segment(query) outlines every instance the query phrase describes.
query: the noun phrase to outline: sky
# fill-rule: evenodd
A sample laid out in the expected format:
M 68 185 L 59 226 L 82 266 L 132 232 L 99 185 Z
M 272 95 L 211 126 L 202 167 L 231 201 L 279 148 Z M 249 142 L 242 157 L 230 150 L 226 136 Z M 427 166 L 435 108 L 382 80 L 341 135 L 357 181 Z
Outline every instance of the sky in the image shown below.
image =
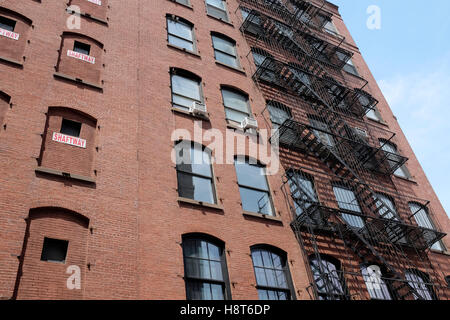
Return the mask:
M 450 215 L 450 68 L 450 20 L 448 16 L 450 5 L 450 0 L 435 0 L 429 1 L 409 0 L 330 0 L 339 6 L 339 10 L 351 34 L 379 85 L 391 108 L 449 217 Z M 381 19 L 380 29 L 369 29 L 366 24 L 369 17 L 367 10 L 372 4 L 380 7 Z

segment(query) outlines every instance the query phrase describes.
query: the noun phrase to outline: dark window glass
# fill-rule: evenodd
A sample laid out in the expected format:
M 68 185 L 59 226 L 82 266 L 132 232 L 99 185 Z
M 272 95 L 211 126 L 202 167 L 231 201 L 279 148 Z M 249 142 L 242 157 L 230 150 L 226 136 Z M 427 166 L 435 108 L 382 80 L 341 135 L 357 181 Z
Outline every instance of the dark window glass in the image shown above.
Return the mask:
M 74 42 L 74 47 L 73 51 L 83 54 L 88 55 L 90 54 L 90 45 L 77 41 Z
M 183 253 L 184 257 L 187 299 L 190 300 L 224 300 L 227 296 L 226 290 L 227 282 L 227 276 L 226 265 L 224 257 L 223 248 L 219 245 L 207 240 L 199 238 L 188 238 L 183 240 Z
M 450 288 L 450 276 L 446 276 L 445 279 L 448 287 Z
M 48 238 L 44 238 L 43 249 L 42 248 L 41 260 L 49 262 L 56 262 L 65 263 L 67 253 L 68 245 L 68 241 Z
M 240 123 L 244 120 L 244 118 L 250 116 L 248 97 L 238 92 L 226 89 L 222 89 L 222 95 L 225 108 L 225 112 L 227 120 L 231 120 Z
M 260 300 L 291 300 L 291 295 L 290 288 L 291 286 L 288 274 L 288 271 L 285 258 L 271 251 L 263 249 L 252 249 L 252 257 L 257 286 L 258 294 Z
M 178 108 L 184 110 L 188 110 L 193 104 L 195 102 L 201 103 L 203 99 L 201 92 L 201 84 L 200 80 L 195 78 L 184 75 L 172 74 L 171 78 L 172 92 L 172 99 L 173 107 Z
M 225 21 L 228 21 L 228 17 L 226 4 L 225 0 L 206 0 L 207 13 L 217 18 L 221 19 Z
M 237 68 L 239 67 L 239 63 L 237 58 L 236 45 L 235 43 L 229 40 L 219 36 L 213 35 L 212 38 L 215 56 L 216 60 L 224 64 Z
M 181 48 L 183 48 L 189 51 L 194 51 L 194 43 L 193 30 L 193 26 L 176 18 L 168 17 L 167 19 L 168 37 L 168 41 L 172 44 Z
M 2 16 L 0 16 L 0 28 L 5 30 L 13 32 L 15 28 L 16 22 L 17 21 L 12 20 Z
M 345 213 L 341 213 L 343 218 L 350 226 L 357 228 L 363 228 L 365 224 L 363 219 L 359 216 L 347 212 L 353 212 L 357 214 L 361 214 L 362 212 L 358 202 L 355 195 L 352 191 L 342 187 L 334 186 L 333 189 L 340 209 L 345 210 Z
M 318 258 L 314 257 L 310 259 L 310 264 L 318 294 L 320 300 L 345 300 L 345 289 L 344 278 L 342 273 L 338 265 L 324 257 Z
M 235 166 L 241 198 L 243 210 L 246 211 L 268 215 L 274 215 L 272 203 L 264 167 L 259 165 L 254 165 L 240 159 L 235 159 Z
M 62 122 L 60 133 L 75 137 L 79 137 L 80 136 L 81 128 L 82 124 L 71 120 L 63 119 Z
M 189 142 L 182 142 L 177 144 L 175 148 L 177 160 L 177 167 L 178 189 L 179 196 L 182 197 L 213 204 L 216 203 L 213 178 L 210 155 L 208 152 L 204 151 L 201 146 L 194 145 Z

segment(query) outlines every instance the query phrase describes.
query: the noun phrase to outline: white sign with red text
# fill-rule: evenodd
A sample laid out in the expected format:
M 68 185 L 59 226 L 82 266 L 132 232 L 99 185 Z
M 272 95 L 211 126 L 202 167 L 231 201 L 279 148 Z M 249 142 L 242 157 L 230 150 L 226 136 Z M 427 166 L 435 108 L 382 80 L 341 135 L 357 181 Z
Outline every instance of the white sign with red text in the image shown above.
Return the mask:
M 0 36 L 2 36 L 15 40 L 19 40 L 19 36 L 21 36 L 17 33 L 0 28 Z
M 101 6 L 102 4 L 101 0 L 89 0 L 87 1 L 95 4 Z
M 68 50 L 67 55 L 70 57 L 82 60 L 83 61 L 88 62 L 92 64 L 95 64 L 95 57 L 94 57 L 84 54 L 70 50 Z
M 82 148 L 86 148 L 86 140 L 79 138 L 55 132 L 53 134 L 53 141 L 55 141 L 61 143 L 67 144 L 78 147 Z

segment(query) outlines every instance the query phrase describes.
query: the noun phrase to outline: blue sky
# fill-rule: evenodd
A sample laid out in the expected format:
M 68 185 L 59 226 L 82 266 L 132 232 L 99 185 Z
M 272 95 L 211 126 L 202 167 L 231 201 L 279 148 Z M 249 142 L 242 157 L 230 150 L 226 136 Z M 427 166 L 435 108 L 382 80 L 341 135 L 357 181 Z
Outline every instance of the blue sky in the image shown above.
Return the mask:
M 450 67 L 450 20 L 448 16 L 450 9 L 450 1 L 446 0 L 419 1 L 414 0 L 330 0 L 340 7 L 340 12 L 362 54 L 390 105 L 433 187 L 441 201 L 448 215 L 450 216 Z M 381 10 L 381 30 L 369 30 L 365 24 L 369 16 L 366 12 L 369 5 L 377 5 Z

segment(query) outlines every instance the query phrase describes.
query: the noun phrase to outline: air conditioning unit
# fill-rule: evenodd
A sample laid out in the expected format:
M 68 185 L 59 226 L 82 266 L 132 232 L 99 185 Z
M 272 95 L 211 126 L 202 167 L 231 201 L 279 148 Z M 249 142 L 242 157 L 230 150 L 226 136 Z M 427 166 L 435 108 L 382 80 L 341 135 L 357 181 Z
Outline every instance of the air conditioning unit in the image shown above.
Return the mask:
M 257 120 L 249 117 L 245 117 L 241 123 L 241 128 L 244 129 L 257 129 L 258 127 Z
M 195 115 L 209 116 L 208 115 L 208 111 L 207 113 L 206 105 L 198 102 L 194 101 L 192 105 L 189 109 L 189 112 Z

